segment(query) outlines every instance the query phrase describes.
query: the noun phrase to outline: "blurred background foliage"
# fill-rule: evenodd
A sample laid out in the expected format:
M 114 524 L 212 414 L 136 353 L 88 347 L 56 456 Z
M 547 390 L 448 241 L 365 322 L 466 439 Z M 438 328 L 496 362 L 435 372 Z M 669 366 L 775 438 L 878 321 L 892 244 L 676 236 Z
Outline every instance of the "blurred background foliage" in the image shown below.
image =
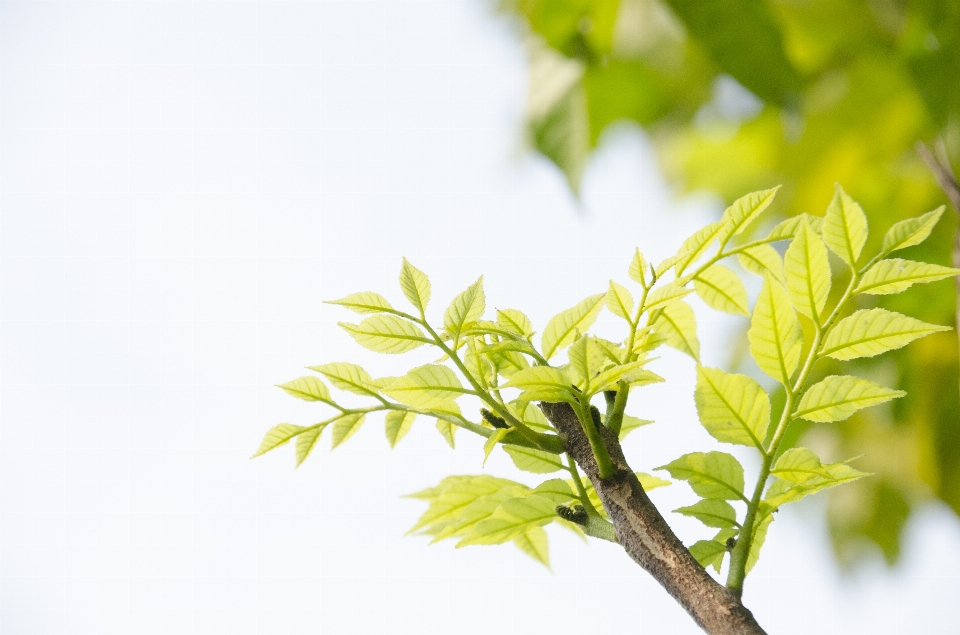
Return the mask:
M 708 190 L 728 202 L 745 193 L 783 183 L 776 208 L 782 216 L 806 212 L 822 215 L 838 182 L 865 207 L 874 231 L 864 253 L 878 250 L 881 236 L 892 223 L 942 205 L 946 200 L 914 149 L 917 141 L 943 140 L 949 156 L 960 156 L 960 1 L 933 0 L 500 0 L 501 10 L 516 17 L 529 54 L 528 129 L 532 144 L 564 173 L 571 188 L 577 192 L 585 164 L 608 127 L 625 120 L 640 125 L 654 142 L 663 171 L 679 191 Z M 930 337 L 879 360 L 861 362 L 856 371 L 910 392 L 891 409 L 873 408 L 842 424 L 796 426 L 792 441 L 822 450 L 833 460 L 864 454 L 857 466 L 877 475 L 835 493 L 828 505 L 829 528 L 840 563 L 847 566 L 879 552 L 892 565 L 899 556 L 901 534 L 913 508 L 936 497 L 960 515 L 960 442 L 957 335 L 953 332 Z M 954 324 L 955 296 L 950 280 L 895 296 L 863 297 L 861 309 L 872 303 L 935 323 Z M 949 265 L 957 221 L 954 213 L 946 215 L 929 242 L 903 257 Z M 841 365 L 817 369 L 824 375 L 841 372 Z

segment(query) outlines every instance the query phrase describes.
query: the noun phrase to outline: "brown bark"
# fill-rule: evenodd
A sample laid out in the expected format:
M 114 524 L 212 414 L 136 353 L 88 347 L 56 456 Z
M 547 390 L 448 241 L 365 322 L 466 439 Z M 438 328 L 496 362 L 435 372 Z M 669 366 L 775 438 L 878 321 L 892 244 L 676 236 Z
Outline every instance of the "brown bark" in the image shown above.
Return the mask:
M 601 479 L 589 442 L 573 409 L 566 403 L 541 403 L 540 407 L 559 433 L 566 450 L 590 479 L 614 525 L 619 543 L 636 562 L 656 579 L 677 602 L 685 609 L 703 630 L 711 635 L 766 635 L 764 631 L 734 593 L 714 580 L 693 557 L 676 536 L 648 497 L 625 459 L 617 435 L 603 426 L 599 426 L 601 435 L 617 471 L 611 478 Z

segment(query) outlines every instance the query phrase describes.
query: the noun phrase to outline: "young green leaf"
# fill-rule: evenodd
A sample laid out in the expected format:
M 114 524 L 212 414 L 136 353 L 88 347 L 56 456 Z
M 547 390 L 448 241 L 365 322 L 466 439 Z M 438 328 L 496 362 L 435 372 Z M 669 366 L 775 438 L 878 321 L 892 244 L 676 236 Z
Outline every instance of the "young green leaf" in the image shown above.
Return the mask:
M 751 543 L 750 550 L 746 564 L 745 573 L 749 574 L 752 569 L 758 561 L 761 549 L 765 541 L 770 525 L 773 521 L 774 517 L 772 513 L 765 516 L 755 525 L 753 533 L 753 539 Z
M 765 494 L 764 503 L 772 508 L 776 508 L 788 503 L 797 501 L 805 497 L 826 489 L 845 483 L 854 481 L 870 475 L 859 471 L 843 463 L 821 465 L 827 475 L 821 476 L 813 475 L 801 484 L 795 484 L 791 481 L 778 478 L 770 485 Z
M 748 296 L 743 284 L 735 273 L 723 265 L 715 264 L 694 277 L 694 286 L 698 294 L 707 305 L 717 310 L 738 315 L 749 315 Z
M 250 457 L 253 458 L 264 454 L 269 451 L 286 444 L 293 438 L 302 433 L 306 428 L 302 426 L 286 423 L 273 426 L 266 434 L 255 454 Z
M 867 219 L 860 205 L 856 202 L 837 184 L 835 188 L 835 195 L 828 207 L 824 218 L 823 231 L 823 239 L 827 247 L 854 269 L 868 235 Z
M 727 453 L 713 451 L 708 453 L 699 452 L 687 454 L 666 465 L 655 469 L 668 471 L 674 479 L 687 480 L 694 492 L 703 498 L 725 500 L 747 500 L 743 493 L 744 483 L 743 468 L 735 458 Z
M 402 403 L 415 408 L 433 408 L 454 400 L 466 393 L 471 392 L 464 388 L 456 374 L 448 367 L 436 364 L 427 364 L 413 369 L 403 376 L 397 379 L 385 389 L 384 393 Z
M 327 426 L 323 425 L 317 425 L 305 429 L 296 439 L 295 453 L 296 459 L 296 466 L 299 467 L 306 459 L 312 451 L 316 444 L 323 430 Z
M 742 233 L 767 209 L 774 199 L 780 185 L 771 189 L 754 192 L 737 199 L 732 205 L 725 210 L 721 220 L 724 225 L 719 237 L 720 243 L 724 244 L 732 237 Z
M 644 473 L 640 472 L 635 472 L 635 475 L 640 483 L 645 492 L 649 492 L 652 490 L 672 485 L 672 482 L 662 478 Z
M 675 265 L 675 272 L 678 277 L 693 263 L 700 259 L 717 239 L 726 231 L 730 224 L 727 220 L 721 219 L 702 228 L 684 241 L 677 253 L 679 257 Z
M 624 414 L 619 435 L 619 440 L 622 441 L 633 431 L 640 427 L 654 423 L 652 420 L 645 420 L 629 415 Z
M 738 253 L 738 261 L 744 269 L 760 276 L 771 275 L 781 284 L 785 283 L 783 267 L 783 260 L 778 251 L 768 244 L 761 244 Z
M 697 328 L 695 315 L 692 309 L 686 302 L 679 301 L 670 303 L 663 307 L 652 324 L 656 332 L 665 337 L 665 344 L 691 356 L 699 362 L 700 345 L 697 335 Z
M 506 486 L 492 493 L 477 498 L 461 509 L 453 520 L 441 521 L 424 529 L 421 533 L 433 535 L 432 544 L 444 539 L 464 536 L 468 534 L 474 525 L 490 517 L 505 499 L 525 496 L 531 490 L 527 487 L 515 482 L 513 486 Z
M 705 568 L 713 566 L 715 570 L 719 572 L 724 557 L 727 551 L 726 545 L 722 542 L 715 540 L 700 540 L 689 547 L 690 554 Z
M 602 306 L 605 294 L 598 294 L 585 299 L 573 307 L 562 312 L 552 318 L 545 327 L 541 341 L 541 347 L 544 358 L 549 360 L 558 350 L 572 343 L 575 339 L 578 331 L 585 332 L 593 323 Z
M 757 300 L 748 334 L 751 354 L 761 369 L 768 375 L 786 386 L 789 382 L 799 363 L 802 345 L 802 331 L 797 317 L 784 288 L 769 275 L 765 281 Z
M 950 330 L 949 327 L 929 324 L 885 309 L 877 308 L 857 311 L 837 324 L 829 333 L 821 348 L 820 354 L 842 360 L 847 360 L 862 357 L 870 357 L 899 348 L 917 339 L 935 332 Z
M 490 454 L 497 445 L 511 430 L 507 428 L 499 428 L 493 432 L 490 437 L 489 436 L 483 446 L 484 456 L 482 465 L 485 466 L 486 461 L 489 457 Z
M 822 239 L 805 223 L 800 228 L 785 254 L 784 262 L 788 291 L 793 304 L 799 312 L 818 324 L 829 294 L 831 278 L 827 251 Z
M 914 284 L 933 282 L 960 274 L 960 270 L 943 266 L 900 259 L 890 259 L 880 261 L 870 268 L 863 276 L 853 293 L 865 293 L 877 295 L 900 293 Z
M 793 238 L 805 222 L 818 234 L 822 232 L 823 218 L 804 213 L 801 214 L 787 219 L 778 224 L 770 233 L 765 240 L 771 242 Z
M 637 248 L 629 268 L 628 270 L 628 274 L 631 279 L 642 286 L 647 286 L 645 281 L 647 264 L 638 247 Z
M 633 314 L 634 301 L 628 289 L 611 280 L 609 286 L 605 299 L 606 305 L 610 312 L 628 322 L 632 322 Z
M 450 447 L 451 449 L 455 449 L 455 433 L 457 428 L 449 421 L 445 419 L 438 419 L 436 423 L 436 428 L 441 435 Z
M 661 376 L 643 368 L 647 360 L 638 361 L 612 367 L 598 374 L 591 383 L 590 394 L 595 394 L 601 391 L 615 389 L 619 381 L 625 381 L 632 386 L 640 386 L 665 381 Z
M 361 426 L 365 418 L 365 413 L 346 414 L 333 423 L 332 438 L 332 444 L 331 449 L 335 448 L 351 437 Z
M 392 410 L 387 413 L 385 419 L 385 434 L 391 448 L 394 448 L 399 441 L 409 432 L 416 417 L 416 413 L 403 411 Z
M 712 436 L 721 442 L 753 446 L 763 451 L 763 443 L 770 420 L 770 401 L 766 393 L 758 383 L 745 375 L 727 373 L 722 370 L 698 366 L 695 400 L 701 423 Z
M 398 354 L 410 351 L 430 342 L 419 327 L 406 320 L 389 314 L 385 315 L 376 315 L 365 319 L 357 325 L 340 322 L 340 326 L 363 347 L 376 352 L 391 354 Z
M 521 399 L 525 401 L 544 401 L 553 402 L 570 401 L 574 399 L 570 378 L 561 370 L 545 366 L 534 366 L 515 373 L 504 387 L 518 388 L 522 391 Z
M 444 314 L 444 327 L 453 339 L 455 347 L 465 326 L 480 319 L 485 311 L 485 298 L 481 276 L 478 280 L 455 298 Z
M 893 225 L 884 236 L 882 247 L 882 254 L 885 255 L 897 250 L 920 244 L 929 236 L 933 228 L 939 221 L 945 209 L 943 205 L 935 210 L 916 218 L 904 220 Z
M 591 367 L 591 362 L 594 358 L 588 350 L 596 347 L 592 345 L 590 337 L 582 336 L 573 343 L 568 352 L 568 356 L 570 363 L 568 369 L 570 379 L 583 391 L 588 391 L 591 381 L 596 369 Z
M 294 397 L 307 401 L 319 401 L 330 404 L 333 403 L 328 388 L 322 381 L 315 377 L 309 376 L 304 376 L 278 386 Z
M 796 485 L 801 485 L 809 481 L 824 478 L 831 478 L 830 472 L 825 468 L 817 455 L 809 449 L 800 447 L 788 450 L 781 455 L 771 471 L 772 475 Z
M 387 311 L 395 311 L 388 300 L 378 293 L 372 292 L 358 292 L 337 300 L 325 302 L 328 304 L 341 305 L 357 313 L 363 314 L 380 313 Z
M 535 487 L 530 494 L 540 496 L 546 497 L 556 504 L 560 504 L 568 502 L 577 498 L 567 481 L 558 478 L 554 478 L 546 481 Z
M 428 508 L 413 527 L 408 531 L 409 535 L 425 528 L 441 526 L 458 519 L 468 505 L 484 497 L 495 493 L 506 488 L 525 487 L 520 484 L 506 479 L 497 478 L 486 475 L 455 477 L 450 480 L 446 479 L 441 483 L 439 495 L 434 490 L 429 493 L 434 496 Z
M 309 368 L 323 375 L 337 388 L 357 394 L 368 396 L 377 394 L 378 388 L 367 371 L 355 364 L 343 362 L 336 362 L 310 367 Z
M 693 505 L 673 510 L 677 513 L 698 519 L 707 526 L 721 529 L 739 527 L 736 517 L 736 512 L 730 504 L 722 500 L 704 499 Z
M 671 302 L 682 298 L 693 292 L 693 290 L 685 287 L 681 287 L 673 283 L 671 283 L 651 292 L 648 296 L 645 304 L 644 311 L 647 312 Z
M 470 545 L 482 545 L 499 544 L 509 541 L 525 532 L 531 527 L 545 525 L 557 518 L 555 510 L 556 505 L 550 497 L 536 495 L 531 494 L 521 498 L 513 498 L 503 501 L 491 517 L 482 521 L 473 527 L 468 535 L 457 543 L 458 548 Z
M 519 310 L 511 309 L 497 310 L 497 323 L 506 330 L 523 337 L 528 337 L 533 334 L 533 329 L 532 324 L 528 317 Z
M 544 451 L 518 446 L 508 445 L 504 445 L 503 449 L 510 457 L 516 467 L 522 471 L 539 474 L 544 474 L 551 473 L 565 469 L 565 467 L 558 456 Z
M 431 293 L 431 285 L 427 275 L 412 265 L 404 257 L 399 279 L 402 291 L 411 304 L 423 315 L 429 302 Z
M 533 526 L 528 528 L 525 532 L 517 536 L 513 539 L 513 543 L 524 553 L 545 566 L 549 569 L 550 567 L 549 559 L 548 538 L 544 529 L 539 526 Z
M 844 420 L 858 410 L 880 404 L 895 398 L 906 396 L 905 391 L 891 390 L 870 381 L 851 376 L 830 376 L 809 388 L 802 398 L 795 416 L 816 422 L 831 422 Z

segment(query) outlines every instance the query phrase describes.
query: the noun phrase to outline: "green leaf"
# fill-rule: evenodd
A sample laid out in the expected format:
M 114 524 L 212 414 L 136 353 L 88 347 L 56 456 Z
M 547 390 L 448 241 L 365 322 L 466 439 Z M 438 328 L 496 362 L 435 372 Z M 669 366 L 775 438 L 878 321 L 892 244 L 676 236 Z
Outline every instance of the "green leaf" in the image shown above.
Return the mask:
M 310 376 L 304 376 L 278 386 L 294 397 L 307 401 L 320 401 L 328 404 L 333 403 L 327 386 L 320 379 Z
M 287 423 L 283 423 L 273 427 L 267 432 L 258 449 L 251 457 L 252 458 L 262 455 L 269 451 L 286 444 L 293 438 L 302 433 L 306 428 L 302 426 Z
M 336 362 L 317 366 L 308 367 L 323 375 L 336 387 L 356 394 L 369 396 L 377 394 L 378 389 L 372 377 L 361 367 L 352 363 Z
M 946 207 L 942 206 L 935 210 L 916 218 L 904 220 L 893 225 L 884 236 L 881 252 L 885 255 L 894 251 L 922 243 L 930 234 L 933 228 L 939 221 Z
M 798 501 L 807 496 L 841 484 L 854 481 L 870 475 L 859 471 L 842 462 L 828 465 L 821 465 L 826 475 L 820 476 L 812 475 L 800 484 L 796 484 L 788 480 L 778 478 L 770 485 L 765 494 L 764 503 L 772 508 L 777 508 L 785 504 Z M 795 471 L 796 478 L 801 478 L 802 473 Z
M 555 504 L 562 504 L 578 498 L 568 482 L 558 478 L 545 481 L 532 490 L 531 495 L 543 496 L 549 499 Z
M 674 283 L 671 283 L 651 292 L 648 296 L 643 311 L 647 312 L 671 302 L 683 298 L 694 291 L 688 288 L 678 286 Z
M 523 337 L 528 337 L 533 334 L 533 329 L 532 324 L 528 317 L 519 310 L 511 309 L 497 310 L 497 323 L 506 330 L 517 334 Z
M 694 278 L 694 286 L 698 294 L 707 305 L 717 310 L 738 315 L 749 316 L 749 311 L 747 291 L 737 275 L 728 268 L 722 265 L 716 264 L 703 271 Z
M 503 449 L 510 457 L 516 467 L 522 471 L 539 474 L 551 473 L 565 469 L 565 467 L 557 455 L 543 451 L 519 446 L 509 445 L 504 445 Z
M 672 482 L 655 476 L 640 472 L 636 472 L 635 475 L 638 479 L 645 492 L 649 492 L 652 490 L 672 485 Z
M 720 243 L 724 244 L 731 238 L 742 233 L 767 209 L 774 199 L 780 186 L 771 189 L 754 192 L 738 199 L 729 207 L 725 211 L 721 220 L 725 224 L 719 237 Z
M 485 466 L 486 461 L 492 451 L 497 445 L 511 430 L 507 428 L 498 428 L 487 439 L 483 446 L 484 454 L 483 466 Z
M 317 425 L 306 429 L 297 437 L 295 450 L 296 464 L 297 468 L 303 463 L 312 451 L 316 444 L 323 430 L 327 426 L 323 425 Z
M 719 441 L 756 447 L 763 453 L 763 442 L 770 422 L 770 401 L 765 391 L 757 382 L 745 375 L 727 373 L 722 370 L 698 366 L 695 400 L 701 423 L 710 434 Z
M 526 530 L 523 534 L 516 536 L 513 540 L 514 544 L 522 551 L 548 568 L 550 568 L 549 559 L 548 540 L 546 532 L 542 527 L 536 526 L 532 526 Z
M 545 401 L 552 402 L 571 401 L 575 398 L 572 392 L 572 387 L 569 377 L 562 371 L 555 368 L 543 366 L 534 366 L 515 373 L 504 386 L 521 389 L 521 399 L 525 401 Z
M 744 250 L 738 254 L 738 261 L 744 269 L 761 276 L 771 274 L 781 285 L 785 283 L 783 267 L 783 261 L 779 253 L 770 244 L 763 244 Z
M 431 286 L 428 277 L 421 271 L 411 264 L 404 257 L 399 279 L 401 288 L 405 296 L 416 309 L 423 315 L 429 302 L 431 293 Z
M 530 489 L 516 482 L 511 486 L 506 486 L 490 494 L 485 495 L 478 498 L 462 508 L 453 520 L 441 521 L 427 528 L 423 532 L 434 536 L 431 544 L 447 538 L 461 537 L 469 533 L 473 526 L 491 516 L 503 501 L 509 498 L 521 497 L 529 493 Z
M 503 501 L 491 517 L 475 525 L 467 536 L 456 543 L 458 548 L 471 545 L 482 545 L 499 544 L 509 541 L 522 534 L 532 527 L 545 525 L 557 518 L 555 511 L 556 504 L 548 497 L 531 494 L 521 498 L 511 498 Z
M 619 381 L 625 381 L 632 386 L 639 386 L 651 383 L 664 382 L 663 378 L 649 370 L 642 368 L 648 361 L 642 360 L 612 367 L 598 374 L 592 382 L 589 394 L 595 394 L 601 391 L 615 389 Z
M 465 326 L 480 319 L 485 311 L 485 296 L 482 284 L 482 275 L 478 280 L 455 298 L 444 314 L 444 327 L 454 340 L 455 347 Z
M 506 488 L 525 487 L 520 484 L 506 479 L 495 478 L 487 475 L 450 477 L 442 482 L 439 488 L 425 491 L 434 497 L 429 499 L 421 493 L 414 497 L 431 500 L 428 508 L 408 533 L 415 533 L 425 528 L 440 527 L 461 517 L 465 508 L 473 502 Z M 435 490 L 440 489 L 439 495 Z
M 736 517 L 736 512 L 730 504 L 721 500 L 704 499 L 691 506 L 683 507 L 673 511 L 697 519 L 709 527 L 722 528 L 739 527 Z
M 585 299 L 573 307 L 562 312 L 551 319 L 546 326 L 542 335 L 541 346 L 544 358 L 549 359 L 555 354 L 557 350 L 571 344 L 575 339 L 578 331 L 585 332 L 593 324 L 602 305 L 605 294 L 598 294 Z
M 895 398 L 907 395 L 904 391 L 891 390 L 870 381 L 851 376 L 830 376 L 809 388 L 802 398 L 795 416 L 816 422 L 831 422 L 844 420 L 858 410 L 880 404 Z
M 591 343 L 591 338 L 583 336 L 576 340 L 571 346 L 568 352 L 569 363 L 568 372 L 571 380 L 583 391 L 588 391 L 595 369 L 591 367 L 591 362 L 595 357 L 587 350 L 595 348 Z
M 749 574 L 752 569 L 758 561 L 761 549 L 765 541 L 768 531 L 770 525 L 774 519 L 773 515 L 769 514 L 764 517 L 754 526 L 753 537 L 745 569 L 745 573 Z
M 690 356 L 699 361 L 700 345 L 697 335 L 697 328 L 695 315 L 691 307 L 686 302 L 678 301 L 665 305 L 655 319 L 652 325 L 656 332 L 664 336 L 666 344 Z
M 692 264 L 701 258 L 718 238 L 727 231 L 728 224 L 727 220 L 721 220 L 705 226 L 684 241 L 678 251 L 678 259 L 675 265 L 675 272 L 678 277 Z
M 365 418 L 365 413 L 346 414 L 333 424 L 331 449 L 335 448 L 348 439 L 360 428 Z
M 823 239 L 827 246 L 850 266 L 854 269 L 868 235 L 867 219 L 860 205 L 855 202 L 838 183 L 835 187 L 835 195 L 828 207 L 824 218 L 823 231 Z
M 640 427 L 654 423 L 652 420 L 645 420 L 629 415 L 624 414 L 619 435 L 619 440 L 622 441 L 633 431 Z
M 430 408 L 437 407 L 449 402 L 470 391 L 464 389 L 457 375 L 448 367 L 436 364 L 427 364 L 413 369 L 403 376 L 397 379 L 385 389 L 384 393 L 402 403 L 415 408 Z
M 832 478 L 829 470 L 825 468 L 817 455 L 809 449 L 800 447 L 785 451 L 779 458 L 771 471 L 773 476 L 796 485 L 801 485 L 810 481 L 825 478 Z
M 681 249 L 679 253 L 665 259 L 658 264 L 655 268 L 655 275 L 657 279 L 662 278 L 664 274 L 680 262 L 685 260 L 689 257 L 689 253 Z
M 821 233 L 824 220 L 823 218 L 803 213 L 787 219 L 778 224 L 765 239 L 771 242 L 793 238 L 806 222 L 816 233 Z
M 377 315 L 364 319 L 360 324 L 338 323 L 345 330 L 363 347 L 376 352 L 391 354 L 397 354 L 404 353 L 417 348 L 430 341 L 425 336 L 420 328 L 406 320 L 390 315 Z
M 437 486 L 424 489 L 414 493 L 403 495 L 403 498 L 408 498 L 431 501 L 436 500 L 441 495 L 445 488 L 450 486 L 477 477 L 471 476 L 457 475 L 453 475 L 444 478 Z
M 917 339 L 935 332 L 951 330 L 947 327 L 930 324 L 893 312 L 878 308 L 857 311 L 834 326 L 829 333 L 819 353 L 842 361 L 861 357 L 870 357 L 899 348 Z
M 403 411 L 392 410 L 386 414 L 385 423 L 385 434 L 391 448 L 394 448 L 399 441 L 409 432 L 416 417 L 416 413 Z
M 900 293 L 914 284 L 933 282 L 960 274 L 960 270 L 943 266 L 900 259 L 889 259 L 878 262 L 867 271 L 856 287 L 853 293 L 865 293 L 877 295 Z
M 746 500 L 743 493 L 744 483 L 743 468 L 735 458 L 727 453 L 713 451 L 708 453 L 699 452 L 687 454 L 666 465 L 655 469 L 668 471 L 674 479 L 687 480 L 694 492 L 703 498 L 725 500 Z
M 436 426 L 437 430 L 438 430 L 451 449 L 455 449 L 455 437 L 456 427 L 451 422 L 444 419 L 437 419 Z
M 395 311 L 388 300 L 378 293 L 372 292 L 358 292 L 337 300 L 325 302 L 328 304 L 341 305 L 359 314 L 381 313 L 387 311 Z
M 768 275 L 757 299 L 748 334 L 751 354 L 759 366 L 766 374 L 787 386 L 799 363 L 803 336 L 799 322 L 786 292 L 782 286 Z
M 646 286 L 645 278 L 646 274 L 647 264 L 638 247 L 637 248 L 629 268 L 628 270 L 628 274 L 631 279 L 642 286 Z
M 715 540 L 701 540 L 690 546 L 689 550 L 692 556 L 705 568 L 713 566 L 715 570 L 719 571 L 724 557 L 727 551 L 726 545 Z
M 784 262 L 788 291 L 793 304 L 798 311 L 818 324 L 829 294 L 831 278 L 827 251 L 822 239 L 805 223 L 797 233 L 795 238 L 786 251 Z
M 634 302 L 629 290 L 611 280 L 609 286 L 605 299 L 608 310 L 615 315 L 627 321 L 632 323 Z

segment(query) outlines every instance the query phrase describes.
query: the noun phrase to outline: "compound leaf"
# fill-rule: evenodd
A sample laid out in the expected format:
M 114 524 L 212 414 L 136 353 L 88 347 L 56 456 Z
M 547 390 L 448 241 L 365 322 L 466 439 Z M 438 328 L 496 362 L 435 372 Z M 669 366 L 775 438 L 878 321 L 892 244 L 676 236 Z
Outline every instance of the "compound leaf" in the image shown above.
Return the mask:
M 400 402 L 412 407 L 426 409 L 437 407 L 454 400 L 468 391 L 464 389 L 457 375 L 448 367 L 436 364 L 427 364 L 412 369 L 405 375 L 397 379 L 385 389 L 384 393 Z
M 356 325 L 342 322 L 338 324 L 345 330 L 363 347 L 376 352 L 391 354 L 398 354 L 408 352 L 421 346 L 429 341 L 419 327 L 406 320 L 389 315 L 376 315 L 365 319 Z

